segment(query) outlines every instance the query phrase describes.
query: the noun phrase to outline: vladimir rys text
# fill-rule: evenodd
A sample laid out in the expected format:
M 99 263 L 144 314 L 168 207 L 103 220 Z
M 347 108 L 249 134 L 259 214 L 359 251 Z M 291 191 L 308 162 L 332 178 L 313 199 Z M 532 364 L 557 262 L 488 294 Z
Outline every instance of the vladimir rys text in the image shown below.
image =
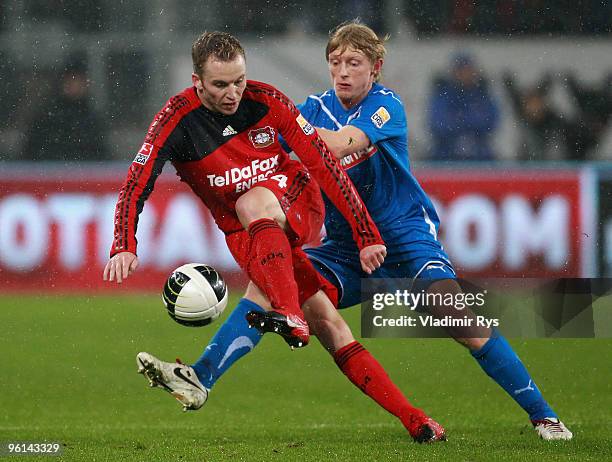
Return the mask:
M 399 289 L 393 292 L 374 293 L 372 299 L 372 309 L 380 314 L 372 315 L 371 319 L 373 327 L 394 327 L 451 328 L 475 328 L 482 327 L 486 328 L 499 327 L 499 320 L 476 314 L 471 310 L 483 307 L 485 303 L 486 290 L 476 293 L 433 293 L 424 291 L 416 292 Z M 397 308 L 408 310 L 407 314 L 398 313 Z M 381 312 L 386 308 L 393 308 L 392 312 Z

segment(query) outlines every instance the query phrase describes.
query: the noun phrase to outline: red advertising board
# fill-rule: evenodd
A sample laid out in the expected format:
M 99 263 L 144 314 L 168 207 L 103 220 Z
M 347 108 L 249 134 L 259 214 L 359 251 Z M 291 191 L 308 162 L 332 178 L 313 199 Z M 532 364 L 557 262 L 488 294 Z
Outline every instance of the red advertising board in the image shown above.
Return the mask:
M 425 170 L 417 173 L 418 180 L 433 200 L 441 220 L 440 237 L 460 275 L 464 277 L 579 277 L 584 274 L 585 250 L 588 225 L 585 221 L 590 211 L 583 208 L 594 208 L 594 196 L 585 202 L 580 171 L 543 169 L 539 170 L 466 170 L 457 171 L 439 170 Z
M 550 171 L 531 173 L 520 171 L 468 170 L 458 172 L 423 170 L 416 172 L 421 184 L 434 200 L 442 220 L 440 238 L 462 276 L 486 276 L 539 277 L 580 276 L 582 272 L 584 225 L 583 221 L 580 173 L 571 171 Z M 102 270 L 108 257 L 113 231 L 113 213 L 118 190 L 125 173 L 123 168 L 102 170 L 80 166 L 77 170 L 36 168 L 3 170 L 0 174 L 0 291 L 87 291 L 116 288 L 102 281 Z M 123 284 L 120 290 L 159 290 L 169 272 L 184 262 L 204 262 L 216 267 L 231 281 L 239 280 L 241 276 L 210 215 L 193 194 L 170 173 L 160 177 L 143 211 L 138 229 L 140 269 Z
M 126 170 L 99 172 L 84 169 L 74 173 L 67 171 L 55 171 L 49 174 L 43 170 L 33 173 L 19 171 L 13 175 L 0 175 L 0 290 L 65 291 L 84 292 L 111 288 L 117 290 L 114 283 L 102 282 L 103 267 L 108 259 L 113 233 L 114 209 L 120 187 Z M 139 220 L 138 232 L 140 268 L 118 290 L 160 290 L 168 274 L 176 267 L 187 262 L 206 262 L 218 268 L 230 282 L 240 279 L 239 270 L 226 248 L 223 234 L 218 230 L 207 210 L 184 184 L 180 183 L 174 175 L 162 175 L 158 180 Z

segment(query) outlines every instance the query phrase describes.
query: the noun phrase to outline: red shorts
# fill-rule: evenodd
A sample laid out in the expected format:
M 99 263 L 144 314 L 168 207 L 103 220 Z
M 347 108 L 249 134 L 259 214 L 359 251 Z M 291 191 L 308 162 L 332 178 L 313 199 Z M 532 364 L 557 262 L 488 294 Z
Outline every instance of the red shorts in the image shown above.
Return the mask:
M 258 187 L 264 187 L 275 194 L 287 219 L 290 228 L 288 235 L 292 247 L 301 246 L 305 244 L 319 242 L 321 230 L 324 222 L 325 208 L 319 186 L 306 171 L 295 169 L 287 173 L 274 175 L 275 178 L 257 184 Z
M 318 242 L 324 219 L 324 205 L 318 184 L 304 170 L 293 170 L 274 175 L 276 179 L 269 179 L 257 184 L 257 187 L 264 187 L 275 194 L 287 219 L 289 226 L 287 233 L 292 249 L 294 272 L 295 279 L 298 285 L 300 305 L 319 290 L 323 289 L 334 303 L 337 298 L 335 287 L 321 276 L 312 265 L 301 246 L 308 243 Z M 246 229 L 226 235 L 226 240 L 229 250 L 241 268 L 246 272 L 247 265 L 250 257 L 250 236 Z
M 294 248 L 292 253 L 293 257 L 294 275 L 298 288 L 298 294 L 300 306 L 319 290 L 323 290 L 336 308 L 338 305 L 338 291 L 336 287 L 319 273 L 314 267 L 305 252 L 300 248 Z
M 287 219 L 289 227 L 286 233 L 292 247 L 299 247 L 305 244 L 319 242 L 321 229 L 324 221 L 325 208 L 318 184 L 311 177 L 306 171 L 299 169 L 289 169 L 255 185 L 269 190 L 276 196 Z M 242 231 L 227 234 L 226 238 L 230 250 L 239 264 L 244 268 L 239 257 L 243 253 L 236 254 L 230 241 L 237 239 L 235 234 L 242 234 Z

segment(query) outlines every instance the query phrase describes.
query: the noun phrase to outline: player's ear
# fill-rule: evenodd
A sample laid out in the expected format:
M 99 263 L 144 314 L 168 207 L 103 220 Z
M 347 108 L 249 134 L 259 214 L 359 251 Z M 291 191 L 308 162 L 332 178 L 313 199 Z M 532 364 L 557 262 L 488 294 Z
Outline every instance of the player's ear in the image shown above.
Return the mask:
M 380 74 L 382 69 L 383 63 L 383 59 L 379 59 L 374 63 L 373 70 L 373 74 L 376 79 Z
M 201 79 L 196 73 L 192 73 L 192 82 L 198 91 L 203 91 L 203 84 Z

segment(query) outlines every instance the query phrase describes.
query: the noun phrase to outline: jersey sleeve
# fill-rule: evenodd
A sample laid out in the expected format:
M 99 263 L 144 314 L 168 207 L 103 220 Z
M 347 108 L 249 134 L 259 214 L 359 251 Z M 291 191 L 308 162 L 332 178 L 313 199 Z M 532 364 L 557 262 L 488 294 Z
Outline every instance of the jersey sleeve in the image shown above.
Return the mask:
M 372 144 L 388 139 L 406 135 L 407 129 L 406 119 L 403 105 L 399 97 L 390 90 L 384 90 L 382 89 L 366 98 L 359 112 L 359 115 L 351 120 L 348 124 L 357 127 L 364 132 Z
M 313 110 L 312 105 L 309 104 L 309 98 L 306 101 L 300 104 L 296 105 L 297 109 L 303 116 L 307 120 L 311 120 Z M 292 153 L 292 149 L 286 142 L 281 134 L 279 137 L 279 142 L 286 153 Z
M 351 226 L 354 240 L 360 249 L 375 244 L 384 244 L 379 232 L 354 186 L 337 159 L 333 156 L 314 128 L 304 117 L 287 97 L 278 92 L 275 107 L 279 117 L 279 131 L 287 143 L 294 151 L 316 180 L 321 188 L 347 220 Z
M 177 113 L 179 107 L 184 107 L 179 96 L 171 99 L 166 105 L 156 116 L 150 126 L 142 146 L 136 155 L 120 190 L 114 217 L 114 237 L 110 253 L 111 257 L 118 253 L 127 251 L 137 254 L 137 243 L 136 234 L 139 216 L 143 209 L 145 202 L 153 190 L 155 182 L 162 171 L 164 165 L 168 160 L 172 160 L 180 148 L 175 141 L 183 138 L 179 136 L 170 137 L 171 133 L 181 128 L 177 125 L 180 119 Z

